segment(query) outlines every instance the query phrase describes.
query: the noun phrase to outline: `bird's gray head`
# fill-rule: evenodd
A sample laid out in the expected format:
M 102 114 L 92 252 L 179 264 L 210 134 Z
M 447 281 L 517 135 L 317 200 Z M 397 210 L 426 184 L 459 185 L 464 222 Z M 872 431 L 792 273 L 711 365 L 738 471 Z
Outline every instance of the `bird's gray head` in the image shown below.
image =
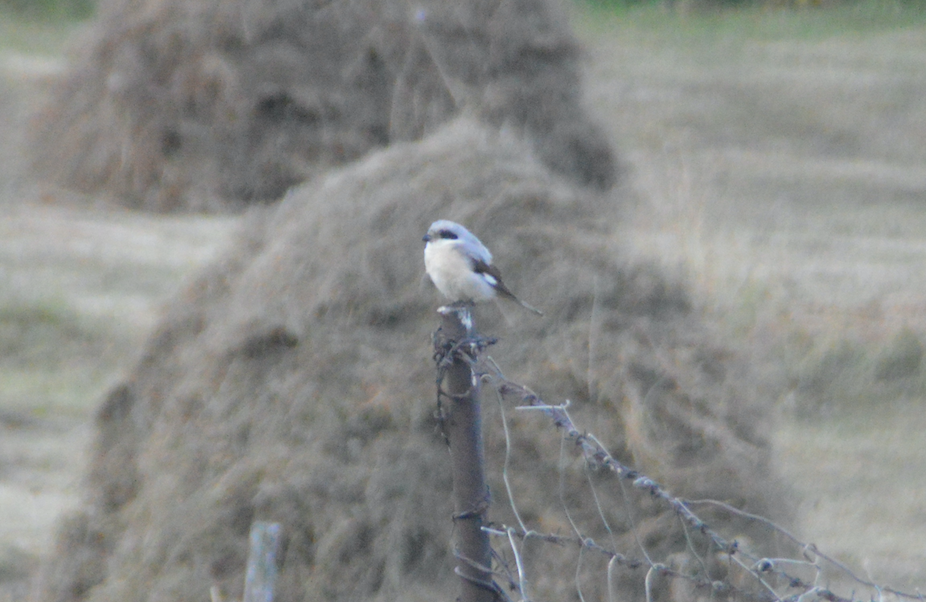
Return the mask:
M 441 219 L 432 223 L 423 239 L 428 244 L 446 241 L 445 244 L 453 244 L 468 254 L 488 264 L 493 260 L 491 254 L 478 238 L 461 225 L 455 222 Z

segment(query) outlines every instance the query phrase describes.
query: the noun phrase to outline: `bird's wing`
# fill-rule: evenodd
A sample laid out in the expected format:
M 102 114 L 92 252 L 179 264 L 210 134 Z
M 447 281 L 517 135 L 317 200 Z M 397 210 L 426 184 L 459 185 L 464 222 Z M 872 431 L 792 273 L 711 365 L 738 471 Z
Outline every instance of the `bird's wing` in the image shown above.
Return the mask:
M 523 301 L 513 294 L 502 281 L 500 271 L 494 266 L 478 259 L 472 258 L 473 267 L 473 271 L 484 276 L 492 287 L 502 296 L 514 301 L 530 311 L 538 315 L 543 316 L 542 312 L 534 307 Z
M 503 282 L 498 268 L 475 257 L 471 258 L 473 266 L 473 271 L 484 276 L 492 287 L 504 296 L 515 297 Z

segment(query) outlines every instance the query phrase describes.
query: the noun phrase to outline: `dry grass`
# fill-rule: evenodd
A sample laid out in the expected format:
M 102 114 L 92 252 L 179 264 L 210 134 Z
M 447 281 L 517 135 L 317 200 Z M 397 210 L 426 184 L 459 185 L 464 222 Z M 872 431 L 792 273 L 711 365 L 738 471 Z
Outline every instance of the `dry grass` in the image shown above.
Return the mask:
M 24 580 L 53 546 L 53 528 L 63 512 L 76 506 L 91 433 L 89 416 L 103 394 L 137 354 L 137 349 L 156 320 L 160 305 L 180 284 L 181 279 L 210 257 L 223 241 L 233 220 L 225 218 L 167 218 L 133 214 L 104 207 L 91 211 L 83 201 L 77 210 L 62 191 L 38 186 L 22 176 L 25 163 L 22 135 L 30 110 L 44 93 L 46 78 L 61 69 L 61 48 L 73 24 L 21 23 L 4 15 L 0 20 L 0 131 L 6 143 L 0 147 L 0 404 L 0 537 L 0 600 L 20 600 L 25 594 Z
M 926 216 L 922 203 L 926 189 L 926 146 L 922 142 L 926 126 L 926 27 L 921 16 L 864 6 L 810 14 L 749 12 L 683 19 L 644 11 L 582 28 L 592 49 L 588 94 L 632 164 L 641 205 L 621 233 L 630 248 L 687 271 L 706 310 L 767 369 L 784 374 L 791 384 L 778 403 L 784 417 L 777 435 L 780 468 L 802 497 L 801 528 L 806 537 L 859 567 L 860 574 L 908 588 L 922 587 L 924 530 L 921 509 L 926 490 L 922 435 L 926 418 L 919 408 L 926 397 L 925 370 L 892 379 L 878 378 L 886 363 L 903 356 L 910 333 L 922 344 L 926 337 Z
M 926 565 L 924 510 L 926 506 L 926 476 L 922 450 L 926 448 L 926 418 L 921 397 L 909 403 L 892 404 L 889 400 L 881 401 L 877 409 L 821 420 L 802 420 L 790 422 L 777 435 L 781 465 L 788 479 L 802 495 L 799 527 L 804 537 L 853 566 L 860 576 L 910 591 L 924 588 L 922 567 Z
M 53 530 L 62 513 L 76 507 L 91 434 L 89 414 L 120 373 L 132 363 L 141 344 L 157 318 L 160 304 L 179 286 L 179 280 L 212 255 L 229 231 L 230 219 L 189 218 L 182 220 L 119 213 L 76 211 L 56 206 L 17 205 L 0 218 L 0 464 L 3 468 L 0 488 L 0 599 L 20 599 L 25 578 L 53 546 Z
M 74 49 L 72 60 L 33 127 L 34 166 L 43 177 L 92 195 L 110 194 L 127 206 L 155 211 L 231 211 L 279 200 L 287 189 L 389 144 L 421 138 L 462 111 L 476 112 L 489 122 L 523 130 L 533 141 L 533 150 L 552 169 L 584 185 L 606 189 L 615 179 L 612 151 L 578 100 L 577 49 L 558 7 L 542 0 L 482 4 L 427 0 L 414 6 L 398 0 L 353 1 L 315 4 L 289 0 L 100 0 L 98 17 Z
M 422 343 L 434 325 L 434 299 L 422 285 L 420 235 L 440 215 L 461 220 L 492 242 L 517 291 L 541 303 L 548 317 L 505 328 L 490 308 L 479 314 L 483 330 L 506 338 L 492 355 L 553 398 L 570 398 L 575 420 L 592 425 L 617 458 L 633 461 L 683 496 L 723 498 L 758 512 L 787 516 L 787 505 L 768 469 L 769 441 L 758 425 L 764 415 L 753 387 L 743 388 L 744 367 L 721 346 L 691 307 L 683 288 L 646 262 L 626 260 L 614 247 L 611 227 L 621 199 L 587 193 L 550 174 L 518 137 L 492 131 L 472 119 L 460 119 L 416 144 L 397 145 L 290 193 L 278 208 L 250 212 L 242 239 L 179 294 L 145 346 L 144 356 L 99 410 L 86 504 L 59 541 L 58 552 L 43 572 L 43 599 L 82 600 L 78 583 L 99 583 L 86 600 L 142 599 L 142 591 L 179 600 L 198 600 L 204 582 L 216 583 L 231 597 L 241 590 L 245 536 L 251 518 L 279 520 L 292 539 L 277 594 L 281 601 L 323 596 L 350 599 L 430 598 L 450 586 L 443 449 L 433 421 L 433 384 Z M 535 521 L 556 515 L 559 453 L 537 453 L 546 447 L 536 425 L 515 420 L 511 427 L 521 511 Z M 672 513 L 643 502 L 635 511 L 642 535 L 615 510 L 608 530 L 590 523 L 586 532 L 597 539 L 610 536 L 624 549 L 640 536 L 653 556 L 688 553 Z M 597 516 L 593 499 L 576 494 L 570 481 L 570 511 L 577 519 Z M 536 591 L 559 599 L 574 587 L 571 579 L 553 576 Z M 562 548 L 538 553 L 534 566 L 563 566 L 574 551 Z M 634 600 L 642 597 L 640 574 L 623 573 L 614 578 Z M 595 570 L 581 580 L 590 596 L 604 586 Z M 502 491 L 495 462 L 488 468 L 492 491 Z M 492 507 L 497 521 L 513 520 L 501 505 Z M 489 438 L 490 456 L 501 457 L 499 439 Z M 594 332 L 594 362 L 588 361 L 589 331 Z M 560 440 L 552 435 L 545 441 L 557 451 Z
M 625 248 L 686 270 L 703 306 L 754 358 L 757 366 L 792 377 L 792 389 L 780 392 L 783 417 L 776 439 L 779 467 L 801 495 L 801 534 L 861 568 L 861 573 L 899 587 L 922 587 L 924 464 L 922 376 L 883 383 L 873 377 L 879 359 L 906 326 L 924 340 L 926 313 L 926 211 L 922 210 L 926 82 L 926 30 L 908 13 L 860 25 L 848 19 L 773 13 L 681 20 L 650 10 L 592 26 L 579 15 L 576 20 L 591 49 L 586 94 L 630 165 L 640 201 L 621 232 Z M 0 503 L 5 517 L 33 501 L 46 511 L 4 523 L 1 574 L 23 576 L 22 560 L 47 551 L 51 514 L 73 503 L 80 449 L 87 435 L 80 422 L 153 321 L 156 307 L 221 240 L 230 222 L 218 220 L 153 218 L 103 210 L 89 214 L 30 203 L 14 214 L 8 210 L 12 196 L 33 194 L 4 160 L 0 253 L 3 305 L 40 337 L 16 353 L 57 358 L 31 372 L 15 361 L 0 365 L 0 404 L 17 412 L 4 418 L 2 459 L 17 470 L 3 475 Z M 825 373 L 836 357 L 836 378 L 819 393 L 799 386 Z M 37 88 L 0 88 L 0 102 L 17 106 Z M 84 354 L 75 362 L 72 344 L 103 354 L 104 369 Z M 849 383 L 854 395 L 851 411 L 838 411 L 845 394 L 832 386 Z M 44 420 L 62 408 L 71 417 L 63 423 Z M 112 311 L 118 319 L 104 324 L 105 337 L 96 330 Z M 42 419 L 29 424 L 8 422 L 25 416 Z M 18 57 L 32 52 L 17 42 Z M 2 150 L 15 161 L 18 154 L 8 146 Z M 119 240 L 118 253 L 105 243 Z
M 0 465 L 4 466 L 0 483 L 0 538 L 0 599 L 18 599 L 22 594 L 22 580 L 36 567 L 36 561 L 53 547 L 53 528 L 63 512 L 76 507 L 91 431 L 88 421 L 93 408 L 121 371 L 129 366 L 156 319 L 160 304 L 179 284 L 180 279 L 214 253 L 228 231 L 228 218 L 178 220 L 109 212 L 74 211 L 61 206 L 6 206 L 0 223 Z

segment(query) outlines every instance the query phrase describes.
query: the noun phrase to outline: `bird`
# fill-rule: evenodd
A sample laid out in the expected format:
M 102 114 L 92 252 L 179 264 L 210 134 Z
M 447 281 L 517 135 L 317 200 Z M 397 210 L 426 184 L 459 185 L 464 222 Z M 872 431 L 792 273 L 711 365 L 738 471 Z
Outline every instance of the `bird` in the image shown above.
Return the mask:
M 479 239 L 463 226 L 450 220 L 442 219 L 432 223 L 423 239 L 425 243 L 424 254 L 425 270 L 437 289 L 453 302 L 480 303 L 503 297 L 517 303 L 535 314 L 542 316 L 542 312 L 518 298 L 506 286 L 497 267 L 492 264 L 492 254 Z

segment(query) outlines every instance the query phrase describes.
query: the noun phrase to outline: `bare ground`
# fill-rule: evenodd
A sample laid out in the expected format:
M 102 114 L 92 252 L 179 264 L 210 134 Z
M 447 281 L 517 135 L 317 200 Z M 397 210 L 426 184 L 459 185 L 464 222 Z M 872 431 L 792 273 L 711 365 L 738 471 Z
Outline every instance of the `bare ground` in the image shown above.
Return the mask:
M 629 252 L 653 256 L 687 271 L 708 312 L 768 370 L 799 374 L 810 361 L 846 339 L 874 356 L 905 326 L 926 341 L 926 102 L 926 25 L 884 25 L 844 31 L 810 20 L 810 34 L 800 28 L 800 16 L 772 14 L 681 20 L 649 11 L 618 20 L 575 18 L 590 48 L 586 95 L 623 154 L 641 201 L 628 216 L 624 237 Z M 220 249 L 237 218 L 153 216 L 128 212 L 99 201 L 88 211 L 85 201 L 23 179 L 22 123 L 43 90 L 43 78 L 61 65 L 58 60 L 12 50 L 0 53 L 0 131 L 9 143 L 0 146 L 0 373 L 0 581 L 0 598 L 20 599 L 28 571 L 49 548 L 54 520 L 76 500 L 91 411 L 105 389 L 132 360 L 134 351 L 156 319 L 159 306 L 189 274 Z M 830 405 L 802 415 L 811 395 L 797 382 L 781 396 L 782 421 L 777 437 L 781 470 L 802 497 L 800 535 L 855 566 L 861 576 L 909 589 L 926 585 L 919 573 L 926 564 L 926 466 L 922 383 L 915 378 L 896 384 L 869 386 L 849 411 Z

